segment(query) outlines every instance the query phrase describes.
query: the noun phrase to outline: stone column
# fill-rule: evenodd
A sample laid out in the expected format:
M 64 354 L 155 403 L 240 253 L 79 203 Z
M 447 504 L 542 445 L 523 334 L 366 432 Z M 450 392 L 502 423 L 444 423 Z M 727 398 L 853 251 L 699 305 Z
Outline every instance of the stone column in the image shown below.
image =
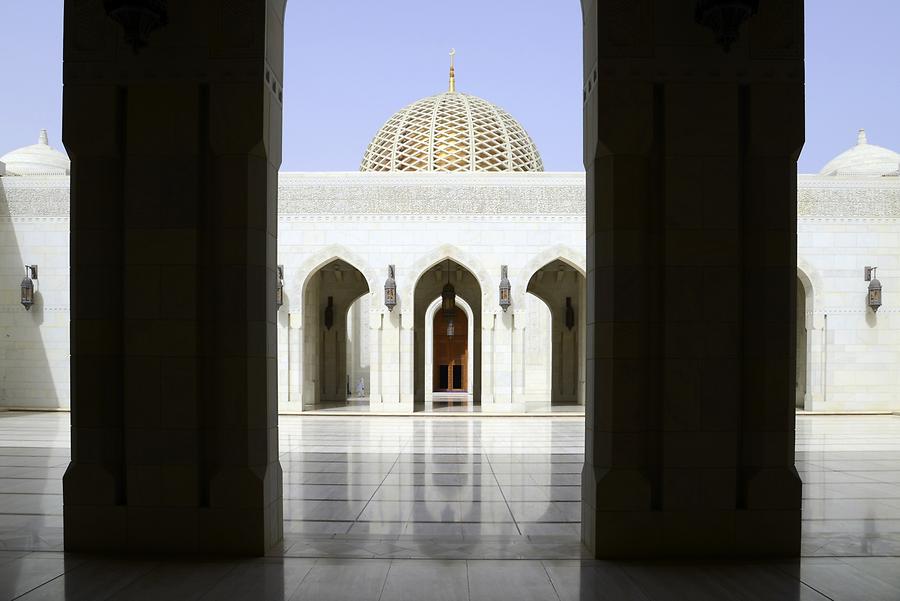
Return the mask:
M 71 158 L 72 392 L 72 460 L 64 478 L 65 547 L 70 551 L 218 552 L 260 555 L 282 538 L 281 469 L 278 461 L 275 275 L 277 173 L 281 158 L 283 0 L 246 0 L 221 6 L 219 2 L 169 3 L 169 25 L 151 34 L 148 47 L 136 55 L 123 41 L 122 29 L 106 16 L 102 2 L 65 1 L 64 142 Z
M 482 318 L 482 381 L 481 410 L 486 413 L 494 410 L 495 398 L 494 394 L 496 385 L 495 345 L 494 341 L 496 333 L 497 314 L 484 314 Z
M 302 312 L 291 312 L 288 319 L 289 327 L 288 334 L 289 356 L 288 374 L 289 380 L 289 403 L 297 403 L 290 408 L 293 410 L 302 410 L 303 374 L 303 345 Z
M 415 360 L 414 353 L 414 319 L 412 314 L 401 314 L 402 327 L 400 334 L 400 376 L 401 380 L 400 411 L 414 413 L 414 398 L 415 394 L 414 373 Z
M 401 410 L 401 392 L 402 382 L 401 371 L 402 335 L 401 323 L 412 318 L 401 310 L 390 312 L 383 308 L 382 313 L 384 321 L 383 341 L 381 351 L 382 378 L 381 382 L 383 403 L 386 410 L 395 412 Z
M 803 143 L 803 1 L 763 1 L 728 53 L 716 41 L 715 33 L 695 21 L 697 2 L 690 0 L 583 0 L 585 43 L 585 164 L 587 172 L 588 330 L 586 457 L 583 479 L 583 541 L 599 557 L 706 555 L 794 555 L 799 553 L 801 484 L 794 466 L 794 318 L 796 270 L 796 160 Z
M 371 310 L 369 323 L 370 335 L 370 382 L 369 386 L 370 410 L 375 411 L 381 410 L 383 406 L 382 379 L 383 379 L 382 350 L 384 331 L 383 323 L 384 319 L 382 312 L 379 310 Z

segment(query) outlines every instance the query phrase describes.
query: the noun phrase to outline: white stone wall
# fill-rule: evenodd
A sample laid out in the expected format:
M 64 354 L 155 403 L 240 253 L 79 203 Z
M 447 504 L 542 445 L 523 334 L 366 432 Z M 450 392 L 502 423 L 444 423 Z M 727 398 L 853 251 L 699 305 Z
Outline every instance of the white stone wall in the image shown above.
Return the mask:
M 481 394 L 483 411 L 516 411 L 543 402 L 549 407 L 549 386 L 546 373 L 534 378 L 534 367 L 545 372 L 550 362 L 550 323 L 540 302 L 525 293 L 528 280 L 535 271 L 560 257 L 584 269 L 585 212 L 583 174 L 519 174 L 417 174 L 345 173 L 337 174 L 281 174 L 278 263 L 285 265 L 286 299 L 282 312 L 302 316 L 301 289 L 311 274 L 335 258 L 342 259 L 362 271 L 372 292 L 366 297 L 368 332 L 368 390 L 373 410 L 411 412 L 414 403 L 413 318 L 413 286 L 424 272 L 448 257 L 469 270 L 477 279 L 482 291 L 481 331 L 474 333 L 481 339 Z M 306 339 L 308 334 L 292 332 L 287 322 L 312 330 L 318 327 L 312 316 L 279 321 L 279 358 L 281 375 L 290 372 L 290 364 L 303 348 L 289 349 L 289 341 Z M 395 265 L 399 304 L 391 313 L 383 306 L 383 287 L 389 264 Z M 291 379 L 281 376 L 279 397 L 283 411 L 309 408 L 291 388 Z M 505 314 L 498 305 L 501 265 L 508 265 L 513 291 L 513 307 Z M 349 354 L 358 357 L 367 351 L 362 348 Z
M 799 274 L 808 295 L 806 311 L 807 345 L 807 409 L 822 411 L 900 410 L 900 177 L 844 178 L 801 176 L 800 181 L 800 212 L 798 228 Z M 864 266 L 878 266 L 877 275 L 883 286 L 883 305 L 876 313 L 867 307 L 867 285 L 863 276 Z
M 68 176 L 31 178 L 0 177 L 0 407 L 33 408 L 65 408 L 69 406 L 69 261 Z M 25 273 L 25 264 L 38 265 L 38 278 L 35 283 L 35 304 L 29 312 L 20 303 L 20 285 Z
M 279 262 L 285 265 L 286 299 L 279 316 L 279 398 L 282 409 L 301 410 L 305 390 L 314 385 L 309 357 L 303 357 L 304 337 L 319 335 L 314 315 L 304 319 L 301 289 L 309 274 L 336 257 L 351 263 L 363 273 L 372 292 L 361 299 L 359 323 L 368 326 L 352 356 L 352 374 L 368 368 L 367 389 L 377 410 L 408 411 L 414 399 L 412 289 L 420 273 L 448 256 L 469 269 L 482 285 L 482 397 L 485 410 L 503 411 L 532 406 L 549 397 L 549 343 L 549 314 L 540 301 L 523 292 L 531 273 L 561 256 L 584 268 L 584 180 L 581 174 L 282 174 L 280 206 Z M 900 177 L 848 178 L 803 176 L 799 177 L 799 274 L 807 289 L 808 303 L 804 310 L 807 340 L 805 408 L 816 410 L 900 410 Z M 0 407 L 65 408 L 69 405 L 69 334 L 68 177 L 0 177 Z M 39 265 L 36 306 L 28 313 L 19 303 L 19 287 L 26 263 Z M 875 265 L 884 288 L 884 306 L 875 314 L 866 306 L 865 265 Z M 387 264 L 396 264 L 399 304 L 391 314 L 382 306 Z M 504 314 L 497 305 L 500 265 L 507 263 L 513 288 L 513 307 Z

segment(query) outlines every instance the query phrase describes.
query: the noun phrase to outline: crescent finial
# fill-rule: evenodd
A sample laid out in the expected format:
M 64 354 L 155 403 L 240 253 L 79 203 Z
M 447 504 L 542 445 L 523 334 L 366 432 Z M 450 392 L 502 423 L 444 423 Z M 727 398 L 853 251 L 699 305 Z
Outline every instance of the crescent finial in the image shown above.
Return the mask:
M 451 63 L 450 68 L 450 73 L 449 92 L 456 92 L 455 77 L 455 56 L 456 52 L 455 48 L 452 48 L 449 54 L 450 54 Z

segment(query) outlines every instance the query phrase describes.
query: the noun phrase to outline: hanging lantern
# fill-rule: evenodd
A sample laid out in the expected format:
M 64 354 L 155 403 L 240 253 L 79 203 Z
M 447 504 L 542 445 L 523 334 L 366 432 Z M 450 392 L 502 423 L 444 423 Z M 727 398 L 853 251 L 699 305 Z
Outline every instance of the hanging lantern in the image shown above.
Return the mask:
M 124 29 L 125 42 L 132 46 L 135 55 L 149 43 L 150 33 L 168 24 L 167 0 L 104 0 L 104 6 L 108 16 L 117 22 Z
M 876 277 L 876 273 L 877 267 L 867 267 L 865 269 L 865 280 L 869 282 L 867 300 L 868 305 L 876 314 L 882 303 L 882 285 Z
M 455 288 L 450 282 L 450 265 L 448 260 L 447 265 L 447 282 L 443 288 L 442 293 L 442 309 L 449 320 L 451 318 L 456 309 L 455 295 Z
M 447 282 L 442 290 L 442 308 L 447 324 L 447 337 L 453 337 L 455 333 L 455 325 L 454 320 L 456 312 L 456 297 L 455 288 L 450 281 L 450 262 L 448 259 L 447 264 Z
M 446 315 L 452 314 L 456 310 L 455 295 L 455 289 L 453 285 L 448 282 L 443 288 L 442 293 L 442 309 Z
M 334 308 L 333 297 L 329 295 L 328 299 L 328 303 L 325 309 L 324 318 L 324 324 L 327 330 L 329 330 L 333 327 L 334 321 Z
M 713 31 L 716 37 L 716 41 L 726 52 L 730 52 L 731 46 L 738 40 L 740 27 L 750 18 L 758 12 L 759 0 L 698 0 L 695 11 L 695 19 L 697 23 Z
M 388 277 L 384 286 L 384 304 L 391 313 L 397 304 L 397 287 L 395 277 L 395 265 L 389 265 L 388 270 Z
M 575 315 L 574 308 L 572 304 L 572 298 L 567 296 L 566 301 L 565 326 L 571 331 L 575 324 Z
M 506 313 L 511 304 L 511 285 L 508 276 L 508 265 L 501 265 L 501 279 L 499 289 L 499 304 L 503 311 Z
M 28 311 L 34 305 L 34 284 L 33 279 L 37 279 L 38 277 L 37 265 L 25 265 L 26 274 L 21 283 L 21 303 Z
M 277 265 L 277 277 L 278 281 L 275 294 L 276 307 L 279 309 L 283 306 L 284 302 L 284 265 Z

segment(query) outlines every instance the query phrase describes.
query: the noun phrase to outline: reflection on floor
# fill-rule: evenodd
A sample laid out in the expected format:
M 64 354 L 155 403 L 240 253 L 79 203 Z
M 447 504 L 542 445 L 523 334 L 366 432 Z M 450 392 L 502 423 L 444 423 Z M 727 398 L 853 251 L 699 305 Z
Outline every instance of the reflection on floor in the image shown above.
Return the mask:
M 405 417 L 284 417 L 280 422 L 282 464 L 284 472 L 286 553 L 292 556 L 370 557 L 384 555 L 419 558 L 581 558 L 580 539 L 580 488 L 583 457 L 583 418 L 488 418 L 460 419 Z
M 797 427 L 797 464 L 804 481 L 804 560 L 750 564 L 656 564 L 595 562 L 578 559 L 579 495 L 583 421 L 579 418 L 287 417 L 281 419 L 281 445 L 285 479 L 285 545 L 265 560 L 175 563 L 87 558 L 62 553 L 61 477 L 68 460 L 68 414 L 0 413 L 0 599 L 53 599 L 401 599 L 703 599 L 900 599 L 900 417 L 800 416 Z
M 466 395 L 457 395 L 463 398 L 454 398 L 450 395 L 436 395 L 431 409 L 427 410 L 424 402 L 418 402 L 414 404 L 414 413 L 418 415 L 443 414 L 449 413 L 456 414 L 482 414 L 482 409 L 479 403 L 470 404 L 463 400 Z M 525 411 L 518 411 L 500 414 L 491 414 L 492 417 L 517 417 L 521 416 L 538 417 L 545 417 L 561 415 L 584 417 L 584 405 L 569 403 L 559 403 L 548 407 L 544 404 L 527 405 Z M 370 414 L 369 399 L 352 398 L 344 402 L 322 402 L 312 410 L 306 410 L 305 415 L 332 415 L 336 414 L 357 416 Z M 299 415 L 302 413 L 283 408 L 283 415 Z

